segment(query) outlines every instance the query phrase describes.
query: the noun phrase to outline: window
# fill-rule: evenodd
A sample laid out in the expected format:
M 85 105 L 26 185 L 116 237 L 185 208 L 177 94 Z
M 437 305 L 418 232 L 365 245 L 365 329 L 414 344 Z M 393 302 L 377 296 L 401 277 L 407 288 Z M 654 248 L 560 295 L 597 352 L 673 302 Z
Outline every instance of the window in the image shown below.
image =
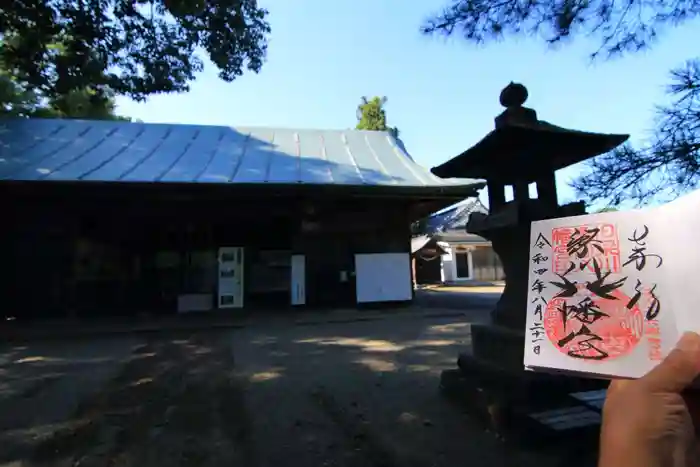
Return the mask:
M 221 262 L 232 262 L 236 261 L 236 257 L 235 257 L 234 253 L 223 253 L 221 257 Z

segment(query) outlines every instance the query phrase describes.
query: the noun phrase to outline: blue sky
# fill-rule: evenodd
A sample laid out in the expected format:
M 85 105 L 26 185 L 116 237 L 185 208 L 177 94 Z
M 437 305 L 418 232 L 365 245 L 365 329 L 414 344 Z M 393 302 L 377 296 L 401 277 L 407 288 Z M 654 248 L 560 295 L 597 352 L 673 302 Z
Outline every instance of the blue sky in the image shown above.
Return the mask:
M 418 30 L 423 18 L 445 5 L 446 0 L 424 0 L 416 3 L 397 0 L 306 0 L 298 3 L 287 0 L 259 0 L 270 12 L 271 34 L 267 61 L 259 74 L 248 73 L 231 84 L 218 80 L 215 67 L 208 65 L 187 94 L 155 96 L 142 104 L 119 98 L 118 113 L 150 122 L 341 129 L 355 127 L 355 110 L 362 96 L 386 95 L 389 124 L 398 127 L 408 152 L 421 164 L 430 168 L 460 153 L 493 129 L 493 119 L 502 109 L 497 101 L 500 90 L 511 80 L 527 85 L 530 96 L 527 104 L 537 110 L 539 117 L 555 124 L 583 130 L 632 134 L 632 141 L 643 141 L 651 127 L 654 105 L 663 103 L 669 69 L 692 57 L 697 50 L 688 45 L 700 43 L 700 30 L 695 22 L 666 32 L 653 50 L 611 61 L 590 62 L 587 55 L 596 48 L 596 41 L 584 39 L 553 49 L 536 39 L 509 38 L 501 42 L 477 46 L 457 38 L 423 37 Z M 581 169 L 577 166 L 557 172 L 560 200 L 576 200 L 566 182 Z

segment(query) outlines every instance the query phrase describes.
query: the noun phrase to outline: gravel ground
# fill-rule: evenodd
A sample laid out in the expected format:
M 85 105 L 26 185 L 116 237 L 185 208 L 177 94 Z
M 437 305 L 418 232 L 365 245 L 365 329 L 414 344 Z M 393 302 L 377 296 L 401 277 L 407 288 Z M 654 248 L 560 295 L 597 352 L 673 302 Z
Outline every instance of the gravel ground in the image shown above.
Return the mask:
M 304 326 L 275 325 L 238 330 L 190 333 L 158 333 L 109 339 L 46 343 L 0 348 L 0 466 L 249 466 L 254 467 L 309 466 L 407 467 L 420 466 L 548 466 L 552 459 L 506 448 L 443 398 L 437 389 L 440 370 L 454 367 L 457 353 L 469 339 L 469 325 L 454 318 L 397 317 L 380 321 Z

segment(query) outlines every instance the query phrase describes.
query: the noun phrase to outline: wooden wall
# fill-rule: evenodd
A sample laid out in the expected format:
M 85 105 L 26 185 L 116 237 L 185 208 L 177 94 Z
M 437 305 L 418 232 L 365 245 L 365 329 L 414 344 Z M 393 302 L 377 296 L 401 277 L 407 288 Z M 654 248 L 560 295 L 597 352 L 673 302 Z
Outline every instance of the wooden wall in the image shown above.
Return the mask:
M 473 273 L 473 279 L 479 281 L 497 281 L 504 280 L 505 276 L 502 264 L 500 259 L 491 246 L 477 246 L 472 251 L 472 262 L 474 270 Z
M 3 231 L 6 251 L 5 271 L 15 271 L 0 291 L 4 314 L 21 319 L 67 317 L 94 318 L 109 315 L 131 315 L 157 312 L 172 313 L 175 309 L 174 299 L 182 282 L 181 272 L 174 270 L 172 279 L 163 279 L 155 266 L 157 252 L 169 251 L 183 255 L 192 251 L 214 251 L 221 246 L 241 246 L 254 249 L 282 249 L 307 255 L 307 295 L 311 306 L 348 306 L 354 304 L 353 258 L 356 253 L 389 252 L 410 252 L 410 200 L 393 199 L 281 197 L 255 198 L 142 197 L 138 199 L 102 193 L 94 196 L 81 192 L 56 196 L 39 196 L 32 192 L 25 192 L 13 197 L 5 197 L 8 228 Z M 346 271 L 351 280 L 340 282 L 340 271 Z

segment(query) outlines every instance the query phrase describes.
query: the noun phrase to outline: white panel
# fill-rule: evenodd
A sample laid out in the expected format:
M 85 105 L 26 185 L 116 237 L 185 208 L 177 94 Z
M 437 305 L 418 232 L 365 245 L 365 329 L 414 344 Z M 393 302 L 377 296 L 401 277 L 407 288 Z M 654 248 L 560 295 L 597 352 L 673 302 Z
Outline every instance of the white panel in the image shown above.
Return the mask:
M 305 255 L 293 255 L 291 258 L 291 305 L 305 305 Z
M 239 308 L 243 307 L 244 273 L 244 248 L 240 247 L 223 247 L 219 248 L 218 261 L 219 265 L 218 270 L 218 308 Z
M 358 303 L 396 301 L 412 300 L 412 293 L 410 253 L 378 253 L 376 254 L 355 254 L 356 280 L 356 290 Z
M 443 282 L 450 282 L 454 280 L 455 274 L 455 265 L 453 256 L 454 250 L 451 245 L 446 245 L 442 247 L 446 252 L 446 254 L 442 255 L 442 272 L 441 274 Z

